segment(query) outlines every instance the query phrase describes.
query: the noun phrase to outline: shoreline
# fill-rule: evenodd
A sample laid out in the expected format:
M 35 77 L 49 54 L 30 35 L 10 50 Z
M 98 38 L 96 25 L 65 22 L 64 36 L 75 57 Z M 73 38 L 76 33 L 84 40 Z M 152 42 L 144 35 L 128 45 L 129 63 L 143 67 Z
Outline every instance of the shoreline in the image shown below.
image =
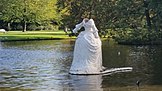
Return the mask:
M 17 31 L 9 31 L 5 33 L 0 33 L 0 42 L 7 42 L 22 41 L 34 41 L 38 40 L 36 41 L 43 40 L 60 40 L 69 39 L 73 39 L 76 37 L 70 37 L 66 34 L 65 33 L 64 31 L 49 31 L 51 32 L 47 31 L 29 31 L 25 32 Z
M 9 42 L 22 41 L 35 41 L 48 40 L 61 40 L 72 39 L 76 39 L 74 38 L 55 38 L 47 39 L 49 38 L 45 39 L 25 39 L 13 40 L 0 40 L 0 42 Z

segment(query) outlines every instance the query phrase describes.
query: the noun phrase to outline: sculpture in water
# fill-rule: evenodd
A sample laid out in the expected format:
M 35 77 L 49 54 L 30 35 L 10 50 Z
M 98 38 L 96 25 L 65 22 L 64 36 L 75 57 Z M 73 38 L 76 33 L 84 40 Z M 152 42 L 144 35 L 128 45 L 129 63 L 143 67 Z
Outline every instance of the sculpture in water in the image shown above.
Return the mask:
M 85 31 L 82 31 L 78 36 L 75 43 L 74 53 L 73 60 L 70 70 L 70 73 L 73 74 L 99 74 L 102 70 L 102 56 L 101 45 L 101 41 L 98 34 L 98 29 L 96 27 L 93 19 L 83 19 L 83 21 L 81 23 L 77 24 L 74 30 L 72 31 L 75 33 L 83 27 L 84 27 Z
M 81 23 L 77 24 L 73 30 L 73 33 L 77 33 L 83 26 L 85 30 L 86 31 L 82 31 L 78 36 L 75 43 L 74 54 L 72 64 L 70 70 L 70 74 L 105 74 L 113 72 L 117 72 L 129 71 L 133 69 L 131 67 L 121 68 L 117 68 L 105 70 L 103 66 L 102 65 L 102 54 L 101 43 L 102 45 L 100 38 L 98 34 L 98 29 L 96 27 L 93 19 L 83 19 L 83 21 Z

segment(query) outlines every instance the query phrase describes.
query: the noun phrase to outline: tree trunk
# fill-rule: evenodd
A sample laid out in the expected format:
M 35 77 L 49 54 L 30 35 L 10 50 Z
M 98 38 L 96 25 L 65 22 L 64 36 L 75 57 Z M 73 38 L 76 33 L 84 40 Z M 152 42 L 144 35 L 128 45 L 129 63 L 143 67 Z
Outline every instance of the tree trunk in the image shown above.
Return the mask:
M 27 27 L 26 21 L 24 21 L 23 28 L 23 32 L 26 32 L 26 25 Z
M 10 23 L 8 23 L 7 26 L 8 31 L 12 30 L 11 29 Z
M 27 27 L 26 20 L 26 15 L 27 7 L 26 9 L 27 4 L 26 0 L 24 0 L 24 10 L 23 21 L 24 25 L 23 26 L 23 32 L 26 32 L 26 25 Z
M 149 10 L 147 9 L 145 9 L 146 20 L 147 22 L 148 30 L 151 30 L 151 22 L 149 14 Z
M 151 30 L 151 21 L 149 11 L 148 6 L 148 2 L 145 0 L 142 2 L 144 3 L 145 11 L 146 20 L 147 24 L 148 30 Z

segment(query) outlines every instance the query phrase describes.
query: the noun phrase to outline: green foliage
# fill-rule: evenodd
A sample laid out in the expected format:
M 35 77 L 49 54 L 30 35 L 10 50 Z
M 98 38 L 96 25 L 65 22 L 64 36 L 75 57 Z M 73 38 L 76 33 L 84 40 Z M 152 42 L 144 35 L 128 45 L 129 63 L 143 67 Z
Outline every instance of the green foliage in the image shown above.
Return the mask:
M 162 27 L 161 22 L 162 24 L 162 11 L 161 7 L 162 9 L 162 3 L 161 5 L 162 1 L 160 0 L 147 0 L 146 4 L 148 4 L 148 6 L 143 8 L 142 7 L 142 3 L 144 2 L 141 2 L 141 6 L 139 5 L 135 6 L 138 7 L 140 6 L 139 10 L 136 10 L 132 12 L 136 12 L 138 13 L 137 17 L 131 16 L 131 15 L 128 17 L 132 18 L 132 21 L 129 22 L 133 24 L 133 27 L 131 27 L 130 26 L 127 28 L 132 28 L 130 29 L 125 30 L 123 28 L 122 31 L 118 31 L 118 36 L 116 36 L 116 40 L 120 43 L 125 44 L 162 44 L 161 42 L 162 40 L 162 32 L 160 31 Z M 141 15 L 143 14 L 142 13 L 144 14 L 145 13 L 143 9 L 148 9 L 149 15 L 151 22 L 152 31 L 148 31 L 145 29 L 143 28 L 147 28 L 145 24 L 146 20 L 146 17 Z M 132 11 L 134 8 L 131 9 Z M 137 8 L 135 8 L 135 9 L 139 9 Z M 126 11 L 129 12 L 129 11 L 130 10 Z M 124 23 L 125 22 L 121 23 L 124 24 Z M 139 19 L 138 17 L 139 14 Z M 133 5 L 135 5 L 134 3 Z M 141 16 L 141 20 L 140 19 Z M 139 22 L 141 21 L 141 23 Z M 141 29 L 138 29 L 139 28 Z
M 81 18 L 90 17 L 92 17 L 95 21 L 97 27 L 99 28 L 100 32 L 101 37 L 102 35 L 115 38 L 118 42 L 123 43 L 133 44 L 154 43 L 154 41 L 159 42 L 160 39 L 161 41 L 161 33 L 160 31 L 162 27 L 162 1 L 160 0 L 147 0 L 145 4 L 143 0 L 85 0 L 78 0 L 80 1 L 74 0 L 60 0 L 58 4 L 59 8 L 61 12 L 64 11 L 64 13 L 62 13 L 63 17 L 63 21 L 64 25 L 69 26 L 67 27 L 73 28 L 75 24 L 81 21 Z M 147 23 L 147 19 L 149 16 L 151 24 L 152 29 L 148 29 L 153 31 L 147 31 L 148 26 Z M 148 17 L 146 17 L 146 13 L 150 14 L 149 15 Z M 155 31 L 153 30 L 157 30 L 160 32 Z M 148 10 L 147 12 L 145 11 Z
M 157 31 L 162 30 L 162 0 L 148 0 L 148 2 L 149 6 L 148 6 L 150 14 L 152 24 L 152 28 Z
M 14 22 L 19 23 L 17 26 L 21 28 L 20 24 L 24 24 L 24 26 L 26 22 L 29 27 L 27 28 L 31 30 L 34 29 L 34 30 L 41 29 L 39 30 L 48 29 L 55 29 L 59 28 L 55 26 L 51 26 L 51 22 L 56 23 L 69 29 L 72 30 L 76 24 L 82 21 L 82 18 L 93 18 L 95 21 L 96 25 L 99 30 L 99 34 L 102 36 L 103 35 L 107 37 L 115 37 L 118 42 L 122 42 L 122 43 L 126 42 L 133 43 L 142 43 L 146 42 L 148 43 L 161 40 L 162 20 L 162 1 L 160 0 L 146 0 L 146 2 L 143 1 L 145 0 L 0 0 L 0 21 L 9 23 L 13 24 Z M 149 16 L 150 19 L 151 27 L 148 27 L 147 22 Z M 146 10 L 148 15 L 146 18 Z M 148 29 L 153 31 L 147 31 L 147 29 Z
M 56 7 L 57 0 L 0 0 L 0 20 L 5 21 L 3 22 L 11 23 L 16 22 L 22 24 L 25 22 L 28 24 L 37 24 L 41 25 L 49 23 L 51 23 L 51 21 L 59 22 L 60 20 L 60 15 L 57 11 L 57 5 Z
M 118 32 L 115 38 L 116 41 L 121 44 L 162 44 L 162 31 L 160 32 L 153 31 L 149 31 L 145 29 L 146 30 L 136 30 L 126 29 L 128 30 L 118 31 Z
M 61 13 L 62 12 L 64 11 L 63 16 L 63 21 L 64 25 L 68 25 L 71 28 L 73 28 L 75 24 L 82 20 L 81 19 L 81 18 L 90 17 L 92 17 L 95 21 L 96 24 L 99 29 L 99 30 L 104 31 L 107 29 L 114 28 L 119 28 L 138 27 L 142 27 L 142 23 L 145 24 L 143 23 L 141 18 L 143 18 L 144 13 L 143 2 L 140 0 L 101 0 L 78 0 L 80 1 L 74 0 L 59 0 L 58 5 Z

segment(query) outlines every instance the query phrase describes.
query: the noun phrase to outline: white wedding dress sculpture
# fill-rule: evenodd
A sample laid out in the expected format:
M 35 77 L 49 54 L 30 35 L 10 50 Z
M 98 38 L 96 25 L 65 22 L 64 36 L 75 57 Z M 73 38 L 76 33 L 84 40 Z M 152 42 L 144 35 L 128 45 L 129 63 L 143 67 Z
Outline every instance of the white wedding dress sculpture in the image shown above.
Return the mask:
M 101 45 L 101 41 L 98 34 L 98 29 L 96 27 L 93 19 L 89 19 L 86 23 L 86 21 L 84 18 L 83 20 L 79 25 L 78 23 L 73 31 L 73 33 L 78 33 L 76 32 L 82 28 L 80 27 L 84 27 L 85 29 L 85 31 L 82 31 L 78 36 L 75 43 L 74 54 L 72 64 L 70 69 L 70 73 L 73 74 L 100 74 L 102 70 L 102 54 Z

